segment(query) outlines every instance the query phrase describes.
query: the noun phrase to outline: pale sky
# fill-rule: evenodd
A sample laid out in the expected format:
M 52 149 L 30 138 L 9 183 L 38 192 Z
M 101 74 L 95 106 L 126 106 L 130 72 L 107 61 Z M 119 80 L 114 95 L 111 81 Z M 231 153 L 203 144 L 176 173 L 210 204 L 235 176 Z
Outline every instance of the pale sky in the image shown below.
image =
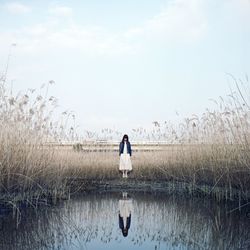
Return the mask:
M 226 96 L 229 92 L 230 79 L 226 73 L 231 73 L 238 79 L 250 74 L 250 0 L 131 0 L 47 1 L 0 1 L 0 72 L 4 71 L 11 43 L 18 44 L 12 48 L 8 78 L 8 82 L 13 82 L 13 86 L 16 91 L 31 88 L 39 88 L 41 84 L 53 80 L 57 83 L 51 87 L 51 94 L 57 97 L 62 110 L 74 110 L 81 130 L 98 130 L 102 128 L 114 128 L 127 133 L 131 128 L 151 126 L 152 121 L 176 120 L 176 111 L 183 117 L 201 113 L 211 106 L 210 98 L 216 99 L 220 96 Z

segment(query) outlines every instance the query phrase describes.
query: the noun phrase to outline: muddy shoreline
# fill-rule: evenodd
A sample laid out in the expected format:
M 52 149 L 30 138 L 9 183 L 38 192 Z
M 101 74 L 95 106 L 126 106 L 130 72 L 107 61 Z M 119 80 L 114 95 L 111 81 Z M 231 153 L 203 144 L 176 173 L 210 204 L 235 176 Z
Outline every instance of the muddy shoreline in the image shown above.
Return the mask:
M 250 191 L 244 192 L 233 187 L 230 192 L 222 187 L 216 186 L 213 187 L 208 185 L 196 185 L 192 183 L 185 182 L 169 181 L 141 180 L 137 180 L 130 178 L 126 179 L 120 178 L 108 180 L 96 180 L 90 179 L 74 178 L 69 181 L 69 185 L 67 189 L 59 190 L 55 191 L 46 189 L 42 195 L 33 191 L 21 194 L 15 193 L 10 194 L 0 193 L 0 213 L 7 208 L 32 206 L 37 207 L 41 205 L 56 205 L 61 200 L 69 200 L 74 197 L 92 193 L 119 192 L 138 192 L 159 194 L 178 195 L 192 198 L 193 197 L 199 197 L 205 199 L 212 199 L 216 201 L 231 201 L 238 204 L 239 208 L 243 204 L 250 202 Z
M 241 202 L 250 200 L 250 191 L 244 192 L 236 188 L 232 188 L 229 192 L 223 188 L 218 186 L 213 187 L 208 185 L 198 185 L 191 183 L 172 181 L 165 181 L 143 180 L 136 180 L 127 178 L 129 179 L 98 180 L 75 179 L 75 186 L 81 187 L 77 190 L 82 193 L 97 192 L 121 192 L 125 191 L 132 192 L 144 192 L 176 194 L 181 194 L 190 196 L 197 196 L 210 198 L 214 198 L 217 200 L 226 200 L 237 201 Z M 77 195 L 77 191 L 72 191 Z

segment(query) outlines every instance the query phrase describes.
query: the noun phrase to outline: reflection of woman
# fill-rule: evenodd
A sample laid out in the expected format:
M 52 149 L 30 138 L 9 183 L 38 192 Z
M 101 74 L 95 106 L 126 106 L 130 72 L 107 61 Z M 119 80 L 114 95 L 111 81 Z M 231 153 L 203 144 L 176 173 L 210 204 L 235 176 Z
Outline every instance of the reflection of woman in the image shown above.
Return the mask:
M 123 178 L 127 178 L 128 177 L 127 173 L 132 170 L 132 167 L 131 158 L 130 158 L 132 155 L 131 145 L 128 138 L 128 135 L 125 134 L 123 137 L 122 141 L 120 142 L 119 149 L 120 161 L 119 170 L 122 171 L 123 175 Z
M 128 231 L 130 227 L 131 221 L 131 216 L 132 204 L 132 200 L 127 197 L 127 193 L 123 193 L 123 199 L 119 200 L 119 226 L 122 231 L 123 236 L 125 237 L 128 235 Z

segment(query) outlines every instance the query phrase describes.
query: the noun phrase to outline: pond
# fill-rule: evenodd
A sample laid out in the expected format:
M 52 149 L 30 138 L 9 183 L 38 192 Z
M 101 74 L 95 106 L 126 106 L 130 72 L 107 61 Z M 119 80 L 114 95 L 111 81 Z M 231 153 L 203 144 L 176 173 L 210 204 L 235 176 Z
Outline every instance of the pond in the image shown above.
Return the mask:
M 92 193 L 79 196 L 67 201 L 61 202 L 55 206 L 41 206 L 37 210 L 29 208 L 23 209 L 18 217 L 11 213 L 0 216 L 0 249 L 107 249 L 144 249 L 158 250 L 163 249 L 250 249 L 250 221 L 247 210 L 234 210 L 235 204 L 223 202 L 219 203 L 211 199 L 192 198 L 181 195 L 175 195 L 160 193 L 125 192 L 114 192 Z

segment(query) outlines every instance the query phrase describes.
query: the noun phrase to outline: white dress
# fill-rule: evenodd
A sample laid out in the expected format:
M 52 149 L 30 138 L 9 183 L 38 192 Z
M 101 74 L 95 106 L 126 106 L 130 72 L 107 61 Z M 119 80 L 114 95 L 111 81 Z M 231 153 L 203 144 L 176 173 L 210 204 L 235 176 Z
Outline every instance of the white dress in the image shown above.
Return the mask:
M 132 212 L 132 199 L 123 199 L 119 200 L 119 213 L 120 215 L 123 219 L 124 224 L 124 228 L 126 228 L 127 219 L 130 215 Z
M 119 170 L 122 170 L 120 171 L 124 170 L 131 171 L 132 169 L 132 165 L 131 161 L 130 154 L 127 153 L 127 144 L 128 143 L 124 142 L 124 148 L 123 152 L 120 156 L 120 161 Z

